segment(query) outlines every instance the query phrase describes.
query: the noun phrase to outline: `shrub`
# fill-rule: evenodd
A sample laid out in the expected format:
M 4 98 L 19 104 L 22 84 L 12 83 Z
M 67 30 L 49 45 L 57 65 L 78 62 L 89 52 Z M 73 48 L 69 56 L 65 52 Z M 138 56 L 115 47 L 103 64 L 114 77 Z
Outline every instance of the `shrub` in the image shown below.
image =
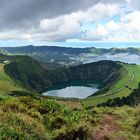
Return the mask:
M 22 135 L 23 137 L 24 135 L 23 140 L 27 139 L 32 140 L 39 140 L 37 139 L 45 140 L 47 139 L 45 134 L 45 130 L 43 125 L 42 125 L 41 121 L 36 120 L 33 118 L 25 114 L 18 113 L 14 113 L 10 112 L 12 113 L 2 113 L 0 114 L 0 118 L 1 122 L 0 123 L 0 137 L 7 139 L 12 140 L 10 139 L 17 140 L 22 140 Z
M 25 138 L 23 133 L 18 132 L 20 131 L 13 130 L 9 128 L 3 128 L 1 129 L 0 130 L 0 139 L 3 140 L 23 140 Z
M 52 113 L 56 112 L 60 112 L 62 110 L 63 106 L 56 102 L 56 100 L 52 100 L 48 99 L 47 100 L 43 100 L 41 104 L 41 106 L 47 110 L 48 112 L 52 112 Z
M 65 121 L 64 117 L 62 117 L 58 116 L 58 117 L 53 118 L 51 122 L 51 124 L 50 124 L 52 129 L 59 129 L 63 126 L 67 124 L 66 119 Z
M 34 109 L 31 109 L 27 111 L 27 114 L 33 118 L 37 119 L 42 120 L 42 117 L 39 112 Z
M 18 112 L 23 113 L 27 112 L 27 110 L 26 106 L 23 106 L 25 105 L 18 103 L 20 102 L 12 102 L 10 103 L 9 101 L 8 103 L 4 103 L 6 104 L 2 107 L 3 112 Z
M 77 112 L 73 112 L 71 109 L 65 108 L 64 107 L 62 114 L 63 112 L 63 114 L 66 118 L 68 122 L 68 123 L 72 124 L 77 123 L 79 122 L 80 118 L 79 114 Z

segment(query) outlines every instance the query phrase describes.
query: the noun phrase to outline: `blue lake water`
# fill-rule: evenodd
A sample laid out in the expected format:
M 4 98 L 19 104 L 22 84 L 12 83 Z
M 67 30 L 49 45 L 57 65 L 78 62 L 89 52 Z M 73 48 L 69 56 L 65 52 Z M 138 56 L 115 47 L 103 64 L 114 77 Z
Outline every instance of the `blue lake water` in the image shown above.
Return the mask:
M 87 97 L 93 94 L 98 91 L 99 91 L 99 89 L 104 85 L 100 82 L 96 81 L 91 81 L 87 80 L 85 81 L 73 81 L 60 84 L 57 84 L 48 89 L 48 91 L 44 92 L 43 95 L 46 96 L 54 96 L 59 97 L 74 98 L 78 98 L 82 99 Z

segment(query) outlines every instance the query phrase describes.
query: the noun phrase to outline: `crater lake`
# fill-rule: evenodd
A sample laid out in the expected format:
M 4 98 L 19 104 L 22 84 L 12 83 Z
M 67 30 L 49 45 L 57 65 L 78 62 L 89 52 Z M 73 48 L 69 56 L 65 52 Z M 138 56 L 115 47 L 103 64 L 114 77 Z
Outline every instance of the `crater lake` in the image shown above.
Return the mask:
M 77 98 L 81 99 L 86 98 L 91 95 L 97 92 L 98 91 L 104 86 L 102 82 L 98 81 L 86 80 L 74 80 L 76 81 L 71 81 L 59 84 L 56 84 L 51 87 L 47 89 L 48 90 L 41 95 L 48 96 L 62 97 L 69 98 Z

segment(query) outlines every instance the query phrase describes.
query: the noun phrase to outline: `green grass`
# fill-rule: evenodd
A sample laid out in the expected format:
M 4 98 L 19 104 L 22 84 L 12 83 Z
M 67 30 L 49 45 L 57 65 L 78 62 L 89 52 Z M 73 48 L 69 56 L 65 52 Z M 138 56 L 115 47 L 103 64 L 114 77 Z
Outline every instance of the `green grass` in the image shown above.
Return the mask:
M 21 85 L 18 81 L 15 81 L 6 74 L 4 70 L 4 66 L 5 64 L 0 63 L 0 97 L 4 98 L 5 97 L 6 97 L 9 92 L 12 91 L 27 91 L 27 89 L 26 89 L 22 86 Z
M 62 133 L 64 135 L 69 131 L 74 130 L 72 131 L 77 131 L 76 129 L 78 128 L 78 124 L 80 121 L 81 116 L 80 112 L 74 111 L 61 105 L 54 100 L 41 98 L 35 99 L 34 99 L 30 97 L 23 97 L 15 98 L 11 97 L 11 98 L 0 102 L 0 139 L 5 139 L 16 140 L 14 139 L 21 140 L 26 140 L 24 139 L 33 140 L 52 140 L 54 136 L 55 137 L 59 137 L 59 132 L 61 137 Z
M 110 130 L 108 130 L 107 137 L 111 139 L 111 137 L 117 137 L 118 131 L 120 136 L 127 139 L 138 140 L 139 138 L 139 127 L 140 117 L 139 119 L 140 107 L 134 108 L 128 107 L 126 106 L 118 108 L 112 108 L 106 107 L 98 108 L 94 108 L 90 111 L 86 110 L 77 110 L 75 111 L 64 106 L 60 104 L 55 100 L 48 99 L 42 98 L 20 97 L 12 97 L 6 100 L 0 101 L 0 139 L 8 140 L 26 140 L 24 139 L 33 140 L 51 140 L 55 139 L 59 140 L 64 139 L 75 139 L 75 135 L 79 134 L 79 139 L 84 137 L 85 135 L 87 139 L 94 139 L 97 135 L 102 133 L 104 127 L 109 126 Z M 117 134 L 113 128 L 117 128 Z M 111 118 L 109 122 L 108 117 Z
M 132 76 L 132 72 L 134 72 L 135 77 L 133 81 L 128 85 L 130 88 L 135 89 L 138 87 L 138 83 L 140 82 L 140 65 L 134 65 L 124 64 L 122 65 L 126 68 L 127 72 L 125 71 L 122 72 L 122 78 L 121 78 L 109 88 L 109 91 L 104 94 L 107 94 L 120 88 L 126 84 Z M 111 99 L 115 98 L 120 97 L 120 98 L 128 96 L 130 93 L 131 95 L 132 90 L 129 89 L 125 87 L 124 89 L 114 94 L 102 97 L 98 97 L 94 96 L 81 101 L 84 106 L 84 107 L 95 106 L 98 104 L 105 102 L 109 99 Z
M 128 107 L 129 106 L 124 106 L 122 107 L 111 108 L 107 107 L 99 108 L 95 108 L 94 112 L 95 111 L 98 112 L 98 113 L 103 115 L 108 114 L 110 117 L 115 115 L 114 122 L 118 125 L 119 129 L 118 131 L 117 129 L 117 133 L 111 133 L 110 138 L 111 139 L 116 139 L 114 138 L 118 137 L 118 139 L 123 137 L 124 138 L 127 140 L 137 140 L 139 139 L 138 135 L 139 131 L 139 127 L 138 130 L 136 129 L 138 124 L 139 124 L 139 113 L 140 109 L 139 106 L 138 106 L 134 108 Z M 109 122 L 110 126 L 112 125 L 111 123 L 113 122 Z

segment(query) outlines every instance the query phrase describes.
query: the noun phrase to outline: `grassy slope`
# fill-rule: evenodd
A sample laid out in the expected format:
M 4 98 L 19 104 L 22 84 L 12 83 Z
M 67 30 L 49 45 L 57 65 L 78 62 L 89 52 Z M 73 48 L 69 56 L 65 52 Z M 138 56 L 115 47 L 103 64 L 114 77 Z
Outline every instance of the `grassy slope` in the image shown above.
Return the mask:
M 134 108 L 129 107 L 125 106 L 120 108 L 95 108 L 90 111 L 84 110 L 74 111 L 63 106 L 59 104 L 54 100 L 50 100 L 41 98 L 34 99 L 30 97 L 20 97 L 18 98 L 14 98 L 3 101 L 0 101 L 0 139 L 8 140 L 63 140 L 72 140 L 78 139 L 82 140 L 86 139 L 91 140 L 95 139 L 98 140 L 105 139 L 118 140 L 122 139 L 123 140 L 139 140 L 140 124 L 140 120 L 139 115 L 140 111 L 140 107 Z
M 50 84 L 45 76 L 45 72 L 42 68 L 38 62 L 30 57 L 26 56 L 14 56 L 9 64 L 8 64 L 4 67 L 5 71 L 8 75 L 14 79 L 18 80 L 19 81 L 26 87 L 30 88 L 30 89 L 39 91 L 46 87 L 50 85 Z
M 135 89 L 137 88 L 138 84 L 140 81 L 140 74 L 139 76 L 140 70 L 140 66 L 138 65 L 131 65 L 123 64 L 125 68 L 126 68 L 128 72 L 127 73 L 123 73 L 122 76 L 122 78 L 120 79 L 115 83 L 111 86 L 109 90 L 106 94 L 116 90 L 117 89 L 121 88 L 124 85 L 128 82 L 132 75 L 132 72 L 134 72 L 135 77 L 133 81 L 128 85 L 130 88 Z M 131 94 L 131 90 L 127 88 L 124 88 L 123 90 L 114 94 L 102 97 L 95 97 L 97 96 L 89 98 L 88 98 L 82 101 L 82 104 L 85 106 L 83 107 L 94 106 L 100 103 L 105 102 L 109 99 L 114 99 L 112 98 L 120 97 L 120 98 L 124 96 L 129 96 L 127 95 Z
M 27 89 L 26 89 L 20 85 L 21 84 L 17 81 L 15 81 L 6 74 L 4 70 L 4 66 L 5 64 L 0 63 L 0 97 L 3 97 L 1 98 L 7 97 L 7 94 L 11 91 L 16 91 L 14 90 L 19 91 L 27 91 Z

